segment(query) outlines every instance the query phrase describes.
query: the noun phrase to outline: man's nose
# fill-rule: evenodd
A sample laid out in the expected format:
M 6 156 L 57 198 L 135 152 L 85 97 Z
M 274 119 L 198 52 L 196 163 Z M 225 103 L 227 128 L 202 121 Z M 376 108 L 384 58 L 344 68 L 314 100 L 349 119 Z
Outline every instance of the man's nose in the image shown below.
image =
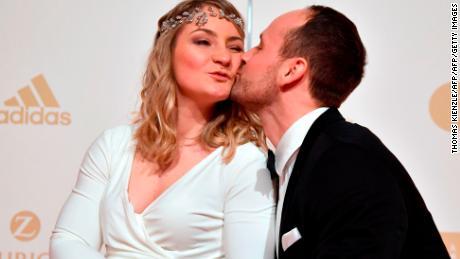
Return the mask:
M 241 58 L 242 58 L 242 63 L 245 64 L 252 58 L 254 52 L 254 48 L 249 49 L 248 51 L 244 52 Z

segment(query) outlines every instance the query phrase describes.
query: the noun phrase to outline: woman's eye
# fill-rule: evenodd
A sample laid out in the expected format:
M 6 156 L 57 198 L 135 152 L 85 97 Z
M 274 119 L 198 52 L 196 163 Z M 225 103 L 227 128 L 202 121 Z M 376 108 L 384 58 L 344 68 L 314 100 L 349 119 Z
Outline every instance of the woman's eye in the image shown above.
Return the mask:
M 208 40 L 196 40 L 193 42 L 197 45 L 200 45 L 209 46 L 210 44 Z
M 234 46 L 230 47 L 231 50 L 235 52 L 242 52 L 243 50 L 243 48 L 239 46 Z

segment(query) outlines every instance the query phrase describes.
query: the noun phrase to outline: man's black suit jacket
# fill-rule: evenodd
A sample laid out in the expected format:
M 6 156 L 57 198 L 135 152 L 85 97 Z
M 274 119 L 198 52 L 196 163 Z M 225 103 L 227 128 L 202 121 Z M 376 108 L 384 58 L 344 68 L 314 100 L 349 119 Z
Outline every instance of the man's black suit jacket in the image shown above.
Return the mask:
M 306 136 L 301 146 L 289 181 L 282 210 L 279 241 L 279 259 L 296 258 L 367 258 L 371 259 L 386 258 L 423 259 L 450 258 L 430 213 L 409 175 L 397 159 L 374 134 L 362 126 L 346 122 L 337 109 L 330 108 L 315 121 Z M 299 230 L 302 237 L 284 251 L 281 244 L 282 235 L 295 228 Z

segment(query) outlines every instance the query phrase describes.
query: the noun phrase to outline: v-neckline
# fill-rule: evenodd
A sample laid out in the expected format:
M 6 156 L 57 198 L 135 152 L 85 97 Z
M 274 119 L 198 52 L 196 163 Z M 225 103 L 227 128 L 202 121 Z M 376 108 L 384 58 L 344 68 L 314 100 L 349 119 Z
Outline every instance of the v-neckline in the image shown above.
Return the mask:
M 179 178 L 173 183 L 169 186 L 156 198 L 152 201 L 140 212 L 136 212 L 134 207 L 129 198 L 129 182 L 131 177 L 132 171 L 132 167 L 134 162 L 135 154 L 135 149 L 133 149 L 130 155 L 130 163 L 128 167 L 128 172 L 124 182 L 124 194 L 126 198 L 126 202 L 128 203 L 131 208 L 133 213 L 137 216 L 144 216 L 146 212 L 147 212 L 164 198 L 162 198 L 173 190 L 180 184 L 195 174 L 193 173 L 199 170 L 196 169 L 198 168 L 207 161 L 212 159 L 223 147 L 218 147 L 193 166 L 188 170 Z

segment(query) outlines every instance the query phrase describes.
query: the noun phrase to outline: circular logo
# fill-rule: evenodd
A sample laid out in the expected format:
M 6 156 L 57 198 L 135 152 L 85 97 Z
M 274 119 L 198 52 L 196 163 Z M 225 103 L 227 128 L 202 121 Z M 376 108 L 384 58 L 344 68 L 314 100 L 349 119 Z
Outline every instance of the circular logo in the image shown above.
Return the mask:
M 432 95 L 430 101 L 429 108 L 430 114 L 432 119 L 438 127 L 446 131 L 450 131 L 451 127 L 450 114 L 451 110 L 450 89 L 450 84 L 449 82 L 440 86 Z
M 22 241 L 28 241 L 32 240 L 37 237 L 40 231 L 40 221 L 36 214 L 30 211 L 20 211 L 13 216 L 10 223 L 10 230 L 12 234 L 17 240 Z

